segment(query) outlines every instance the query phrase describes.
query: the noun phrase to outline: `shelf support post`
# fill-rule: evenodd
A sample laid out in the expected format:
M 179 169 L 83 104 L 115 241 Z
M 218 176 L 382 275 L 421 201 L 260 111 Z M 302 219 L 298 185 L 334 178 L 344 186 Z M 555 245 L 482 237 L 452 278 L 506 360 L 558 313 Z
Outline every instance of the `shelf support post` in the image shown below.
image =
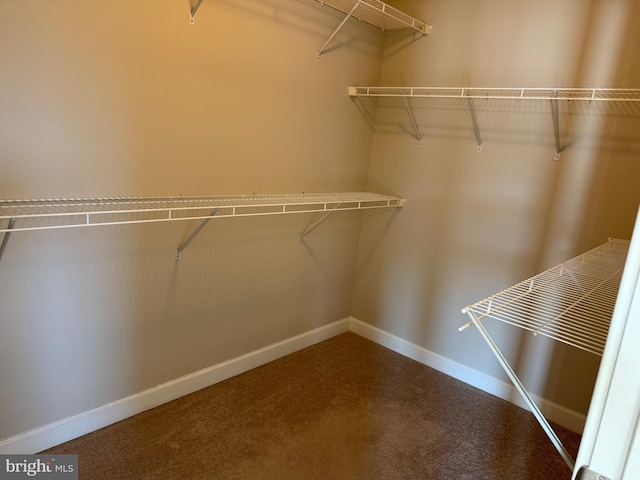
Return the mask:
M 465 96 L 467 97 L 467 101 L 471 117 L 473 124 L 475 135 L 477 142 L 477 151 L 480 152 L 482 151 L 482 142 L 476 116 L 474 107 L 468 90 L 465 90 Z
M 194 25 L 194 19 L 197 12 L 203 0 L 197 0 L 195 4 L 191 9 L 190 14 L 190 25 Z
M 204 219 L 204 220 L 189 236 L 178 248 L 177 251 L 176 259 L 179 260 L 181 259 L 181 253 L 186 247 L 204 227 L 218 211 L 218 208 L 216 208 L 211 211 L 208 218 Z
M 359 6 L 362 0 L 358 0 L 354 6 L 330 36 L 327 40 L 318 51 L 316 56 L 316 60 L 319 60 L 324 51 L 328 45 L 333 39 L 335 36 L 348 20 L 354 13 Z
M 423 145 L 422 144 L 422 138 L 417 125 L 414 114 L 413 113 L 407 100 L 403 95 L 402 99 L 406 110 L 415 133 L 416 137 L 417 138 L 419 142 L 419 146 Z
M 2 242 L 0 245 L 0 260 L 1 260 L 7 245 L 11 232 L 8 231 L 4 234 Z M 7 227 L 7 231 L 13 229 L 16 222 L 16 218 L 11 218 Z
M 558 99 L 557 101 L 558 94 L 558 90 L 553 90 L 554 99 L 550 102 L 552 102 L 552 106 L 554 123 L 554 127 L 555 143 L 556 149 L 555 160 L 559 160 L 561 151 L 560 145 L 559 124 Z
M 519 393 L 520 393 L 533 414 L 569 468 L 573 471 L 574 467 L 574 461 L 571 456 L 567 451 L 559 438 L 542 413 L 502 353 L 489 334 L 480 320 L 476 318 L 472 311 L 467 311 L 473 323 L 477 328 L 483 338 Z
M 305 236 L 313 230 L 323 222 L 333 213 L 340 208 L 340 206 L 343 204 L 339 203 L 334 208 L 330 210 L 322 217 L 313 224 L 307 228 L 299 235 L 298 239 L 298 243 L 302 243 L 303 237 Z

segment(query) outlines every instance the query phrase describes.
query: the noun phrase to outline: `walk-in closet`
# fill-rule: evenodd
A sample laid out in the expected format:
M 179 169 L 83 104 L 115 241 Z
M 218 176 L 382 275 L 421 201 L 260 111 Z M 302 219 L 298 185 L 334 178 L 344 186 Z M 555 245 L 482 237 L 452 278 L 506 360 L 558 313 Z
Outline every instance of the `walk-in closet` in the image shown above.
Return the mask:
M 0 455 L 77 453 L 80 478 L 382 478 L 489 478 L 630 479 L 639 471 L 640 386 L 625 381 L 638 366 L 630 346 L 637 337 L 639 233 L 633 236 L 640 200 L 640 5 L 634 0 L 99 0 L 2 0 L 0 10 Z M 164 468 L 146 461 L 143 445 L 167 460 Z M 112 470 L 99 471 L 97 451 L 107 455 Z M 611 441 L 616 421 L 632 427 Z

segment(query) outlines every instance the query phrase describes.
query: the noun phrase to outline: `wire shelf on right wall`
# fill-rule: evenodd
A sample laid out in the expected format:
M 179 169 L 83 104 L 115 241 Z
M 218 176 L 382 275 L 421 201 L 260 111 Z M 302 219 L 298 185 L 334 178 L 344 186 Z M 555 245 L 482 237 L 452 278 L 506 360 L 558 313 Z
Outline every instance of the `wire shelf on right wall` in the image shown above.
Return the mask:
M 463 308 L 462 313 L 467 313 L 472 320 L 458 328 L 461 331 L 474 324 L 496 358 L 570 469 L 574 469 L 575 462 L 509 363 L 484 326 L 485 320 L 489 318 L 512 325 L 598 355 L 602 356 L 622 277 L 630 241 L 610 238 L 607 242 L 491 296 Z

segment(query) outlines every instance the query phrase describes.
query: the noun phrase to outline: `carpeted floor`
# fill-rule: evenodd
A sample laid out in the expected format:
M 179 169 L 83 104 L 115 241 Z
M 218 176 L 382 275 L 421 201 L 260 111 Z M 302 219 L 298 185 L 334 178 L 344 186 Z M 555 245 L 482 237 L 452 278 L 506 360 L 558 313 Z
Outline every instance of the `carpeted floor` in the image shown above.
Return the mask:
M 349 332 L 337 337 L 47 451 L 51 453 L 78 453 L 81 480 L 135 479 L 318 480 L 342 479 L 411 480 L 417 479 L 444 480 L 569 480 L 572 474 L 530 413 L 478 390 Z M 557 432 L 571 454 L 576 455 L 580 436 L 558 426 Z

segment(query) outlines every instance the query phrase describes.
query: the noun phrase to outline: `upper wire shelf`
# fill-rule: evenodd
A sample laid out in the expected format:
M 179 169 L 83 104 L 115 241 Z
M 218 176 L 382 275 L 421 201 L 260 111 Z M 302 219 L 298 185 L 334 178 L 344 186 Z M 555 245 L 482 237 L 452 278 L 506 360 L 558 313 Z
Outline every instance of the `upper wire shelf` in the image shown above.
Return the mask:
M 406 14 L 399 10 L 381 1 L 375 0 L 316 0 L 323 5 L 327 5 L 367 23 L 383 30 L 389 30 L 411 28 L 423 34 L 429 33 L 431 26 Z
M 408 15 L 378 0 L 316 0 L 323 5 L 327 5 L 337 10 L 346 14 L 344 18 L 318 51 L 315 58 L 319 60 L 321 55 L 324 53 L 328 45 L 348 20 L 353 17 L 384 30 L 404 29 L 409 28 L 417 31 L 426 36 L 431 30 L 431 26 Z
M 551 338 L 598 355 L 602 356 L 630 242 L 625 240 L 611 238 L 608 242 L 498 293 L 464 308 L 461 312 L 473 314 L 478 322 L 489 317 Z
M 251 216 L 343 210 L 352 210 L 393 207 L 402 207 L 406 201 L 402 198 L 366 192 L 348 192 L 344 193 L 319 193 L 275 195 L 197 196 L 157 197 L 132 197 L 25 200 L 0 200 L 0 220 L 9 220 L 10 225 L 0 227 L 0 233 L 89 226 L 128 224 L 197 219 L 207 219 L 212 217 Z

